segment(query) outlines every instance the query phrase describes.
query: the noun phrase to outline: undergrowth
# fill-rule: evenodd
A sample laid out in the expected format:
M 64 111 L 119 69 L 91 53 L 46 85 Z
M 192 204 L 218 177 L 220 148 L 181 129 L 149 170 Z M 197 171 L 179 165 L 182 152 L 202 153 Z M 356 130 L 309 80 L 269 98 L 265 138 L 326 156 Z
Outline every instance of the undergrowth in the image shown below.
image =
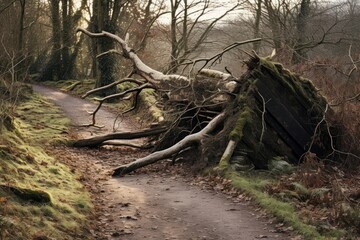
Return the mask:
M 238 173 L 230 170 L 225 173 L 224 177 L 231 180 L 230 184 L 237 189 L 244 192 L 249 195 L 262 207 L 268 211 L 273 215 L 280 221 L 282 221 L 293 227 L 295 231 L 296 231 L 302 235 L 307 239 L 325 239 L 327 238 L 322 238 L 315 228 L 302 222 L 302 221 L 298 216 L 294 207 L 289 203 L 284 202 L 276 199 L 267 194 L 264 190 L 266 186 L 270 184 L 271 180 L 265 177 L 257 177 L 253 175 L 251 176 Z
M 76 172 L 47 154 L 44 148 L 66 140 L 67 127 L 69 120 L 63 117 L 58 109 L 37 95 L 29 95 L 25 101 L 21 102 L 15 111 L 15 115 L 12 119 L 11 127 L 4 127 L 0 139 L 0 239 L 26 240 L 31 239 L 89 239 L 89 235 L 86 217 L 91 211 L 92 207 L 89 195 L 83 185 L 76 179 L 80 177 Z

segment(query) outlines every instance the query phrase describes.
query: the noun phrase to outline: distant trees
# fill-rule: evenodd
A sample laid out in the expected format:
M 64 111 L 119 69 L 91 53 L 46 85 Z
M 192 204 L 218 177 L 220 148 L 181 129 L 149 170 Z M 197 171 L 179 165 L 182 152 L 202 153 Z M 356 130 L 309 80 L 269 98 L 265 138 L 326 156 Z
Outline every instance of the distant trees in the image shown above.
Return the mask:
M 21 79 L 25 77 L 36 53 L 39 48 L 39 42 L 43 42 L 42 48 L 46 46 L 45 41 L 47 35 L 45 30 L 40 34 L 29 35 L 33 32 L 37 33 L 37 29 L 41 30 L 43 26 L 39 26 L 40 17 L 44 4 L 39 0 L 30 1 L 26 0 L 4 0 L 0 2 L 0 73 L 5 73 L 9 74 L 9 69 L 14 72 L 13 78 L 17 79 Z
M 93 32 L 97 32 L 106 31 L 112 33 L 116 33 L 120 35 L 124 35 L 130 32 L 135 43 L 137 50 L 142 50 L 146 47 L 148 34 L 151 26 L 162 13 L 160 11 L 163 7 L 163 1 L 145 0 L 141 1 L 121 0 L 108 1 L 94 0 L 92 6 L 92 10 L 93 14 L 90 19 L 90 23 L 88 29 Z M 121 73 L 118 64 L 120 57 L 117 53 L 110 51 L 115 49 L 115 43 L 108 38 L 92 39 L 92 57 L 93 61 L 92 72 L 98 75 L 96 87 L 99 87 L 107 85 L 115 81 Z M 116 86 L 103 91 L 101 94 L 108 95 L 116 92 Z M 99 56 L 100 53 L 106 53 Z
M 308 52 L 322 45 L 329 44 L 335 44 L 339 39 L 338 33 L 339 27 L 343 25 L 343 21 L 348 17 L 345 10 L 347 2 L 328 3 L 320 1 L 302 0 L 293 1 L 291 0 L 253 0 L 248 2 L 248 10 L 253 13 L 253 17 L 249 19 L 244 19 L 238 20 L 239 24 L 249 22 L 253 33 L 257 37 L 261 36 L 266 40 L 261 43 L 254 43 L 254 50 L 259 51 L 271 48 L 275 49 L 279 60 L 294 64 L 303 62 L 308 59 Z
M 187 60 L 191 53 L 194 53 L 200 46 L 204 45 L 206 39 L 215 26 L 231 12 L 237 9 L 240 4 L 236 3 L 228 7 L 226 11 L 220 14 L 212 15 L 211 13 L 218 7 L 223 7 L 224 5 L 215 1 L 208 0 L 202 1 L 174 0 L 170 0 L 171 21 L 170 26 L 169 37 L 171 45 L 171 58 L 168 70 L 170 72 L 175 72 L 180 64 Z
M 127 74 L 127 63 L 117 64 L 123 58 L 111 50 L 117 47 L 106 38 L 92 39 L 87 52 L 82 41 L 82 35 L 75 35 L 75 28 L 88 25 L 88 29 L 93 32 L 109 31 L 123 37 L 129 32 L 133 50 L 147 59 L 154 55 L 147 47 L 152 47 L 152 51 L 161 51 L 164 70 L 175 73 L 180 65 L 202 52 L 208 55 L 233 42 L 252 38 L 263 37 L 263 42 L 253 42 L 253 49 L 261 54 L 268 54 L 275 48 L 277 60 L 286 63 L 300 63 L 315 56 L 320 58 L 333 52 L 339 57 L 341 52 L 346 57 L 350 45 L 354 55 L 360 48 L 360 33 L 359 29 L 360 10 L 358 2 L 354 0 L 332 3 L 312 0 L 250 0 L 242 2 L 238 1 L 156 0 L 117 0 L 109 1 L 95 0 L 91 1 L 85 0 L 78 1 L 72 0 L 3 0 L 0 4 L 0 16 L 1 48 L 5 47 L 13 57 L 13 62 L 22 62 L 16 65 L 16 72 L 20 74 L 20 68 L 26 72 L 28 68 L 33 73 L 40 73 L 41 80 L 51 80 L 76 78 L 79 67 L 81 67 L 83 75 L 88 75 L 91 68 L 92 76 L 98 78 L 96 86 L 103 86 L 116 80 L 119 74 L 123 76 Z M 9 58 L 3 50 L 0 54 L 1 67 L 9 70 Z M 93 63 L 85 66 L 80 66 L 77 57 L 80 53 L 85 62 Z M 153 27 L 159 17 L 166 14 L 169 18 L 164 18 Z M 226 55 L 224 62 L 231 64 Z M 112 88 L 108 93 L 114 93 L 116 89 Z M 238 17 L 234 17 L 234 12 L 239 12 Z M 243 55 L 239 50 L 236 55 Z M 98 55 L 104 52 L 109 54 Z
M 52 29 L 52 46 L 50 55 L 46 64 L 41 73 L 41 80 L 49 80 L 70 79 L 75 77 L 75 60 L 78 54 L 81 41 L 81 39 L 77 40 L 75 36 L 75 29 L 80 23 L 82 16 L 82 12 L 85 8 L 88 0 L 82 0 L 79 8 L 74 11 L 74 0 L 50 0 L 51 23 Z

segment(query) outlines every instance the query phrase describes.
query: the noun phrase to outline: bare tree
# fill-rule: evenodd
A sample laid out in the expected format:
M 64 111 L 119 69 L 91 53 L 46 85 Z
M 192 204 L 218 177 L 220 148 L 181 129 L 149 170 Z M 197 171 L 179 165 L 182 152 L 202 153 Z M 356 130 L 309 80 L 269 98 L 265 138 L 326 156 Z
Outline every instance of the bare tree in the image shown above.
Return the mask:
M 170 0 L 171 19 L 170 30 L 171 56 L 171 60 L 168 68 L 169 72 L 176 72 L 179 65 L 186 61 L 189 56 L 197 50 L 204 44 L 206 38 L 216 25 L 230 13 L 238 8 L 240 4 L 236 4 L 229 8 L 223 13 L 215 17 L 211 17 L 211 13 L 216 7 L 220 7 L 222 4 L 215 4 L 214 1 L 209 0 L 201 1 L 175 0 Z
M 305 49 L 301 48 L 302 45 L 306 43 L 306 35 L 304 34 L 307 30 L 307 18 L 309 17 L 311 8 L 311 4 L 310 0 L 302 0 L 300 4 L 300 9 L 298 15 L 296 19 L 296 43 L 295 43 L 293 55 L 292 60 L 293 63 L 298 63 L 304 61 L 304 59 L 307 59 L 307 55 Z

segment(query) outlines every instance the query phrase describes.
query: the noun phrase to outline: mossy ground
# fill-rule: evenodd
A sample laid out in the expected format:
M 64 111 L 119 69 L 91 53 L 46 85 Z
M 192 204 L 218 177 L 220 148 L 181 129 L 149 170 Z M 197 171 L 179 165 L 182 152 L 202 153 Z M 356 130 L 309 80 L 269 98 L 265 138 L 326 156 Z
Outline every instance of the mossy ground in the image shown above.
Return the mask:
M 81 183 L 77 180 L 80 175 L 46 153 L 45 148 L 66 140 L 67 127 L 69 120 L 64 117 L 56 107 L 38 96 L 32 95 L 18 106 L 13 122 L 15 130 L 4 129 L 0 137 L 0 186 L 10 186 L 24 192 L 24 188 L 30 190 L 30 194 L 42 193 L 39 195 L 50 196 L 50 201 L 34 201 L 30 199 L 23 198 L 6 188 L 0 188 L 0 239 L 30 239 L 42 236 L 57 239 L 89 239 L 90 237 L 87 226 L 87 215 L 91 213 L 92 206 L 89 194 Z

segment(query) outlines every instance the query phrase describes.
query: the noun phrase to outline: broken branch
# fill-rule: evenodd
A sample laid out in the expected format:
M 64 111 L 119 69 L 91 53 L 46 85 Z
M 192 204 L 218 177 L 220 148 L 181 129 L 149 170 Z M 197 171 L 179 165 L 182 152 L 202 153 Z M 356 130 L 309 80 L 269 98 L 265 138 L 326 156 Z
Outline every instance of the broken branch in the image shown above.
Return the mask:
M 209 133 L 215 129 L 215 127 L 225 119 L 225 113 L 221 113 L 209 122 L 208 125 L 199 132 L 189 135 L 177 143 L 170 147 L 166 149 L 159 151 L 153 153 L 147 156 L 125 165 L 121 165 L 114 170 L 113 176 L 118 176 L 118 175 L 122 176 L 133 171 L 137 169 L 148 165 L 164 159 L 171 158 L 175 154 L 184 149 L 196 143 L 200 143 Z

